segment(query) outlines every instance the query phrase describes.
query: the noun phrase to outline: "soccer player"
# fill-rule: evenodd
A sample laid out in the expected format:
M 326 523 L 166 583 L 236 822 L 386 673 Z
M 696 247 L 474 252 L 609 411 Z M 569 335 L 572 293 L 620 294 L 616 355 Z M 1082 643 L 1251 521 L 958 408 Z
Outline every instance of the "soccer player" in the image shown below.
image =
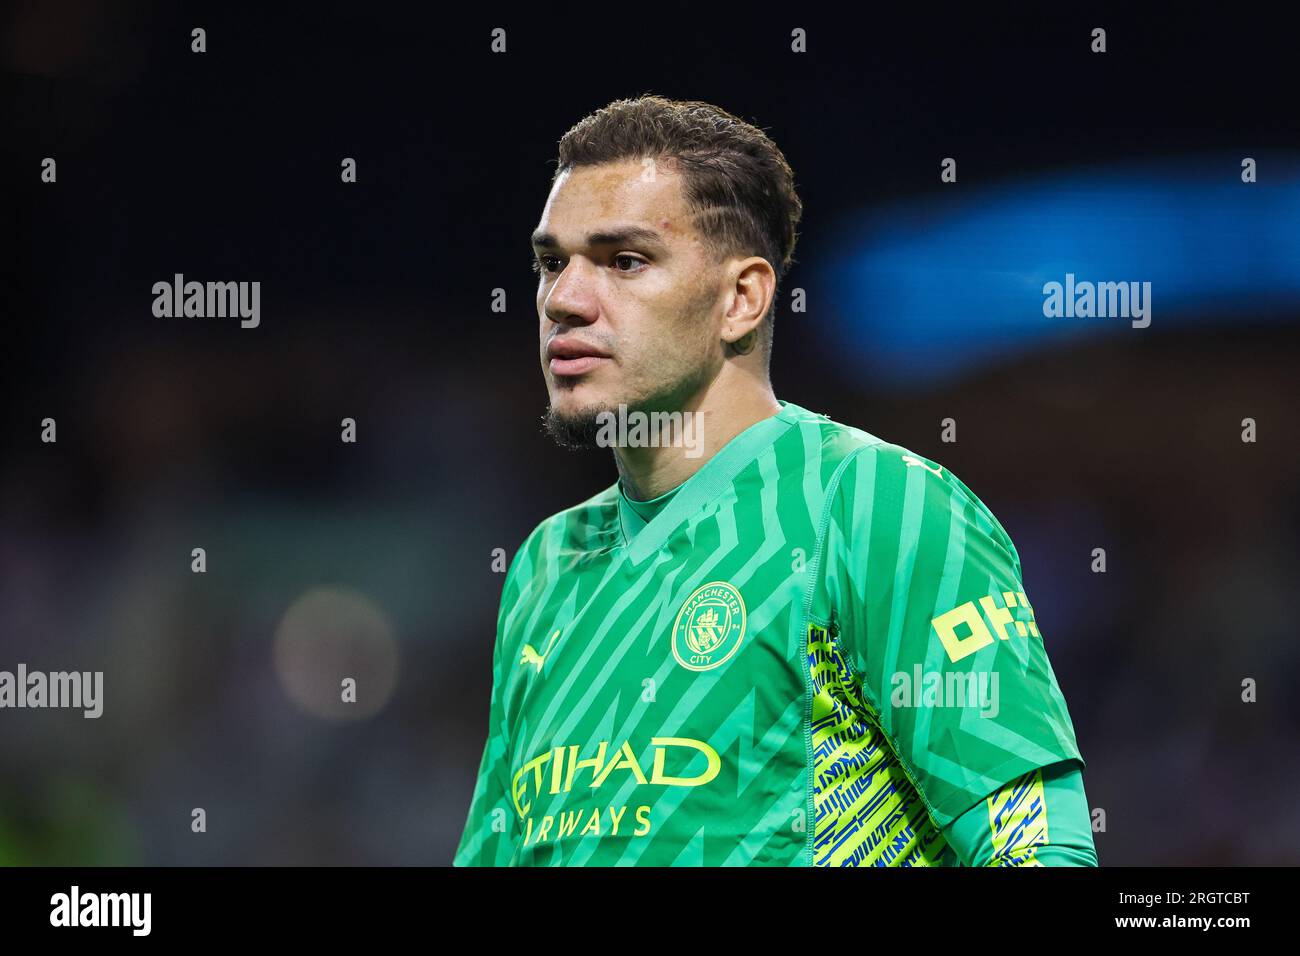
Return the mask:
M 713 105 L 647 96 L 613 103 L 580 121 L 560 140 L 557 173 L 534 235 L 541 362 L 548 393 L 547 429 L 563 447 L 611 446 L 620 477 L 610 488 L 541 522 L 517 551 L 505 577 L 498 619 L 487 739 L 455 865 L 1096 865 L 1079 747 L 1024 586 L 1019 555 L 1002 525 L 959 478 L 928 458 L 775 397 L 768 374 L 777 289 L 792 260 L 801 208 L 787 160 L 765 133 Z

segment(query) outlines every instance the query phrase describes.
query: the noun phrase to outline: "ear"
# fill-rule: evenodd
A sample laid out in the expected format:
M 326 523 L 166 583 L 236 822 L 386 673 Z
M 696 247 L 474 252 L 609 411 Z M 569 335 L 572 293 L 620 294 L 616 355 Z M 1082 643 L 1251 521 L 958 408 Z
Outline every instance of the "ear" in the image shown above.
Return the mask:
M 775 293 L 776 279 L 774 271 L 770 263 L 762 257 L 750 257 L 738 261 L 732 265 L 731 293 L 726 310 L 722 317 L 721 338 L 727 345 L 734 345 L 757 331 L 770 307 Z

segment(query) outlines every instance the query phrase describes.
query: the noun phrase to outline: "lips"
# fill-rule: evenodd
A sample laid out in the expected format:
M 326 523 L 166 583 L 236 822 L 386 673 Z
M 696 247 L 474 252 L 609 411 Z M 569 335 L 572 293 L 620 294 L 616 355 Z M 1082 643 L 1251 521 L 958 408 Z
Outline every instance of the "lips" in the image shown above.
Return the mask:
M 590 371 L 601 363 L 610 359 L 609 353 L 589 344 L 564 338 L 554 338 L 547 344 L 546 353 L 549 360 L 549 368 L 552 374 L 558 376 L 571 376 L 580 375 Z

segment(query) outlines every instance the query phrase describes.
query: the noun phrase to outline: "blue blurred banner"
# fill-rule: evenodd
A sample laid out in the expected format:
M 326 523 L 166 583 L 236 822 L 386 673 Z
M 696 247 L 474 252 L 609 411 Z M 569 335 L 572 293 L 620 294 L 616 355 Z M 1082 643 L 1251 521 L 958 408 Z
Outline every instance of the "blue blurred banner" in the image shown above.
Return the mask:
M 879 207 L 840 226 L 836 247 L 843 254 L 822 259 L 820 286 L 832 292 L 823 328 L 838 360 L 888 383 L 925 383 L 1029 350 L 1079 337 L 1123 333 L 1148 335 L 1179 325 L 1208 321 L 1288 321 L 1300 314 L 1300 156 L 1262 158 L 1256 183 L 1242 182 L 1241 158 L 1196 159 L 1082 170 L 987 189 L 956 182 L 940 197 L 906 200 Z M 1134 330 L 1127 319 L 1112 317 L 1046 317 L 1044 284 L 1067 282 L 1067 274 L 1076 282 L 1151 283 L 1151 326 Z

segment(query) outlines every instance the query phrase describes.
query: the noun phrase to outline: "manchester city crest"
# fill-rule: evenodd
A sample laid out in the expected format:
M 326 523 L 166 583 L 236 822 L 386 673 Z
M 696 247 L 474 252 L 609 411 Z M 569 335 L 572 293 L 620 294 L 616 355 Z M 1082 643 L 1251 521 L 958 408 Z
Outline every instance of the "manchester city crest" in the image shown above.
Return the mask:
M 699 671 L 709 670 L 722 664 L 736 653 L 744 636 L 746 624 L 746 609 L 739 591 L 731 584 L 719 581 L 704 585 L 695 591 L 684 603 L 675 622 L 672 637 L 672 650 L 679 664 L 690 670 Z

